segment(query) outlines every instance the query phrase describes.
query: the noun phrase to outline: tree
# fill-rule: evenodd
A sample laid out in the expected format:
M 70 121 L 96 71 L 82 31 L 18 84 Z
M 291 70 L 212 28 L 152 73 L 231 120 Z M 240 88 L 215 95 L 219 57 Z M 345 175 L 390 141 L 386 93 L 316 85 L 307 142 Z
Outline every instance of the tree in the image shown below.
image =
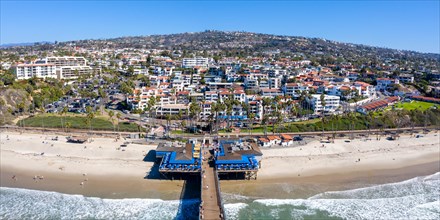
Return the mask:
M 263 112 L 263 118 L 266 114 L 266 107 L 270 105 L 271 105 L 272 101 L 270 98 L 266 97 L 265 96 L 262 100 Z
M 123 92 L 125 94 L 131 94 L 133 91 L 133 87 L 130 86 L 127 82 L 123 82 L 121 85 L 121 92 Z
M 66 122 L 65 125 L 66 128 L 66 132 L 69 132 L 72 125 L 71 126 L 71 122 Z
M 249 126 L 248 124 L 249 129 L 249 133 L 250 135 L 253 128 L 253 124 L 255 116 L 255 115 L 254 113 L 250 113 L 248 114 L 249 122 Z
M 134 67 L 133 66 L 129 66 L 127 72 L 129 76 L 133 76 L 134 74 Z
M 324 117 L 326 103 L 325 101 L 325 97 L 324 92 L 322 95 L 321 93 L 320 99 L 322 107 L 321 115 L 322 117 L 321 116 L 322 126 L 322 135 L 324 135 L 324 128 L 325 118 L 324 120 L 325 115 Z
M 61 119 L 61 125 L 64 130 L 63 125 L 63 119 L 64 121 L 64 125 L 66 122 L 65 114 L 66 115 L 68 111 L 68 107 L 66 106 L 63 107 L 63 108 L 59 113 L 61 117 L 62 121 Z
M 201 110 L 201 109 L 198 103 L 194 100 L 193 100 L 190 105 L 189 112 L 190 110 L 190 117 L 197 122 L 198 121 L 198 117 Z
M 182 120 L 181 125 L 183 131 L 187 130 L 185 129 L 186 127 L 186 121 L 184 120 Z
M 152 115 L 152 113 L 156 104 L 156 98 L 154 96 L 150 96 L 150 97 L 147 103 L 147 110 L 149 111 L 150 117 L 150 118 L 154 117 Z
M 90 131 L 92 131 L 92 120 L 94 119 L 95 115 L 94 111 L 93 110 L 90 106 L 87 106 L 86 109 L 86 123 L 89 127 Z
M 267 135 L 267 128 L 268 116 L 267 115 L 263 115 L 263 119 L 262 122 L 264 129 L 264 135 Z
M 110 110 L 109 109 L 108 114 L 109 116 L 113 126 L 113 131 L 115 131 L 114 121 L 113 116 L 114 118 L 114 112 Z
M 119 131 L 119 122 L 121 118 L 122 120 L 122 116 L 120 112 L 119 111 L 116 115 L 116 117 L 118 121 L 117 120 L 118 123 L 117 125 L 118 129 L 118 133 Z

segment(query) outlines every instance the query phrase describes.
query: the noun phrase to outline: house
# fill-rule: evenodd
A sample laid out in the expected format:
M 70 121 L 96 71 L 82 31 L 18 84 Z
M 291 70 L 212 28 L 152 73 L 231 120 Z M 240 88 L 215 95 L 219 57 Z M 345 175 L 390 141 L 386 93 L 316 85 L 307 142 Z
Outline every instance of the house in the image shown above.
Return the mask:
M 267 136 L 268 141 L 269 139 L 270 145 L 279 145 L 281 142 L 281 138 L 279 136 L 271 135 L 272 136 Z
M 263 147 L 270 147 L 271 145 L 269 139 L 264 137 L 260 137 L 258 140 L 259 144 Z
M 377 78 L 376 81 L 377 81 L 376 90 L 382 91 L 386 90 L 386 89 L 394 84 L 399 84 L 399 80 L 398 79 L 384 78 Z
M 293 137 L 289 135 L 283 134 L 281 134 L 282 141 L 281 144 L 283 146 L 288 146 L 293 144 Z
M 411 74 L 401 74 L 398 78 L 400 82 L 407 83 L 413 83 L 414 81 L 414 76 Z

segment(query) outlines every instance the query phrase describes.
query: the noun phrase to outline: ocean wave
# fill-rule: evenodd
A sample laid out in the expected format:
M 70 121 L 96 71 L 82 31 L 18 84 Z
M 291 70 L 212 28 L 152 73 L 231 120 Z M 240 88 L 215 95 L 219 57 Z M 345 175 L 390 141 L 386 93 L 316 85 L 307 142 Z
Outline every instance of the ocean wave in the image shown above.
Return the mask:
M 176 200 L 168 201 L 157 199 L 104 199 L 93 197 L 85 197 L 81 195 L 70 195 L 54 192 L 40 191 L 34 190 L 0 187 L 0 219 L 97 219 L 183 219 L 187 217 L 192 217 L 197 218 L 198 214 L 198 206 L 200 201 L 196 199 L 192 200 Z M 183 212 L 178 209 L 185 209 Z
M 378 185 L 350 190 L 325 192 L 305 199 L 261 199 L 231 194 L 221 193 L 225 200 L 225 214 L 228 219 L 437 219 L 440 214 L 440 172 L 426 177 L 418 177 L 401 182 Z M 0 219 L 149 219 L 197 219 L 200 200 L 174 200 L 168 201 L 157 199 L 104 199 L 79 195 L 70 195 L 54 192 L 0 187 Z
M 337 199 L 341 198 L 346 199 L 350 198 L 357 199 L 374 199 L 389 198 L 393 198 L 411 195 L 416 195 L 428 193 L 433 193 L 437 192 L 440 185 L 440 177 L 439 179 L 440 172 L 424 177 L 417 177 L 407 180 L 395 183 L 391 183 L 361 188 L 343 191 L 331 191 L 318 194 L 309 199 Z
M 228 219 L 239 219 L 239 214 L 240 210 L 241 210 L 247 207 L 248 205 L 244 203 L 235 203 L 231 204 L 226 204 L 224 205 L 225 211 L 225 215 L 226 215 Z
M 439 202 L 440 195 L 439 188 L 440 186 L 439 173 L 425 177 L 418 177 L 408 180 L 396 183 L 385 184 L 357 189 L 342 191 L 337 191 L 322 193 L 307 199 L 275 199 L 255 200 L 256 206 L 260 206 L 269 207 L 270 210 L 274 210 L 286 212 L 290 210 L 290 214 L 282 216 L 278 213 L 273 214 L 273 218 L 291 218 L 300 219 L 306 216 L 312 216 L 323 215 L 329 217 L 333 217 L 347 219 L 437 219 L 440 214 Z

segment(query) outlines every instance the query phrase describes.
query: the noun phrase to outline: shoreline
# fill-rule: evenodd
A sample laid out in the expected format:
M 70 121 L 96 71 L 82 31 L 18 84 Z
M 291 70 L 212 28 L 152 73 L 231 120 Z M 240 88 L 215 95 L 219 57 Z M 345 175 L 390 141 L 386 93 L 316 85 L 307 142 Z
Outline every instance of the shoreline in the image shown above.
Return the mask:
M 353 189 L 370 185 L 401 181 L 415 177 L 432 174 L 440 171 L 440 152 L 438 131 L 419 137 L 403 136 L 397 141 L 379 140 L 366 141 L 357 139 L 348 143 L 341 139 L 336 139 L 335 143 L 322 145 L 319 141 L 312 141 L 302 146 L 285 148 L 262 149 L 263 153 L 262 167 L 259 172 L 257 180 L 229 180 L 221 181 L 222 193 L 257 198 L 305 198 L 324 191 Z M 150 171 L 154 165 L 150 151 L 156 149 L 154 145 L 129 144 L 124 151 L 116 149 L 123 142 L 108 138 L 94 138 L 93 143 L 73 144 L 51 140 L 51 135 L 31 134 L 21 135 L 17 132 L 1 133 L 1 172 L 0 187 L 7 187 L 33 189 L 94 197 L 115 199 L 130 198 L 147 198 L 169 200 L 180 199 L 184 182 L 180 180 L 160 180 L 157 175 Z M 34 180 L 34 176 L 45 176 L 41 179 Z M 11 179 L 15 174 L 16 180 Z M 225 198 L 233 201 L 233 198 Z
M 366 187 L 374 185 L 384 184 L 398 182 L 421 176 L 431 175 L 440 172 L 440 160 L 428 163 L 415 165 L 394 169 L 374 170 L 351 173 L 321 175 L 304 177 L 280 179 L 242 180 L 222 180 L 221 185 L 222 193 L 232 198 L 227 198 L 228 202 L 240 201 L 244 198 L 251 199 L 295 199 L 300 198 L 304 199 L 323 192 L 347 190 Z M 50 191 L 67 194 L 110 199 L 138 198 L 171 200 L 179 200 L 184 181 L 180 180 L 146 180 L 127 177 L 127 179 L 114 179 L 110 177 L 99 179 L 90 178 L 89 183 L 85 183 L 84 188 L 77 184 L 78 180 L 84 179 L 77 176 L 67 175 L 57 176 L 50 173 L 45 174 L 44 180 L 35 181 L 31 180 L 33 176 L 26 171 L 6 168 L 6 171 L 2 170 L 0 187 L 29 189 L 33 190 Z M 11 175 L 18 175 L 18 181 L 12 180 Z M 21 181 L 22 178 L 29 179 L 25 181 Z

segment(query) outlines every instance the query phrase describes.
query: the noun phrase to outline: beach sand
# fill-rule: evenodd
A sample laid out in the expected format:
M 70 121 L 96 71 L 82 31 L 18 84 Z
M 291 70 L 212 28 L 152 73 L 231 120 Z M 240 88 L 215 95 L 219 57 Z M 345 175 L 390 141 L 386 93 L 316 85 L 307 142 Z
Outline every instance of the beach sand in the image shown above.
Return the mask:
M 435 131 L 418 138 L 403 134 L 398 140 L 389 141 L 384 138 L 377 140 L 373 137 L 368 141 L 357 139 L 348 142 L 344 139 L 336 139 L 334 143 L 323 144 L 318 141 L 312 141 L 302 146 L 287 148 L 263 149 L 262 167 L 258 174 L 258 180 L 221 181 L 222 192 L 226 194 L 235 194 L 260 198 L 299 198 L 330 190 L 341 190 L 402 180 L 421 175 L 428 175 L 439 171 L 440 151 L 439 133 Z M 82 144 L 67 143 L 65 137 L 58 136 L 58 141 L 51 140 L 56 135 L 3 132 L 0 134 L 1 156 L 1 173 L 0 186 L 34 189 L 106 198 L 149 198 L 176 199 L 180 198 L 184 182 L 177 180 L 163 180 L 149 173 L 154 164 L 150 151 L 156 149 L 155 145 L 128 144 L 124 151 L 116 149 L 125 142 L 107 138 L 93 138 L 93 142 Z M 37 175 L 45 178 L 33 180 Z

